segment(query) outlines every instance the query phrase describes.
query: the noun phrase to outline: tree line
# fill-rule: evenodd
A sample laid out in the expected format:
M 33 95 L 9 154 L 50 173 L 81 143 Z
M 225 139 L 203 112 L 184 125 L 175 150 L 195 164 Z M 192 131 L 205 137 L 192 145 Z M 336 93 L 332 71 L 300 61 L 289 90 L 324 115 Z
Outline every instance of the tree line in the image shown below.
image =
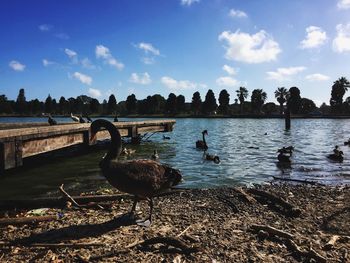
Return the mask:
M 350 114 L 350 96 L 343 100 L 345 94 L 350 85 L 350 83 L 344 76 L 333 82 L 331 90 L 331 97 L 329 106 L 324 103 L 318 109 L 312 100 L 307 98 L 302 98 L 300 90 L 296 87 L 292 87 L 288 89 L 284 87 L 278 87 L 274 93 L 276 99 L 279 105 L 272 102 L 266 103 L 267 97 L 266 92 L 261 89 L 255 89 L 251 92 L 250 101 L 248 101 L 249 91 L 244 87 L 239 87 L 235 92 L 236 96 L 234 103 L 230 104 L 230 93 L 225 89 L 221 90 L 217 100 L 213 91 L 209 88 L 203 101 L 198 91 L 194 92 L 190 103 L 186 103 L 183 95 L 176 96 L 173 92 L 166 98 L 158 94 L 153 95 L 139 101 L 134 94 L 129 95 L 125 100 L 118 103 L 114 94 L 110 95 L 108 100 L 103 100 L 102 104 L 96 99 L 85 95 L 81 95 L 75 98 L 72 97 L 67 99 L 61 95 L 58 101 L 49 95 L 44 102 L 37 99 L 27 101 L 25 95 L 25 89 L 20 89 L 16 101 L 8 100 L 6 95 L 0 95 L 0 114 L 4 115 L 8 114 L 25 115 L 40 115 L 43 113 L 47 113 L 59 115 L 68 115 L 72 113 L 84 115 L 166 115 L 170 116 L 184 114 L 199 116 L 218 115 L 247 114 L 253 114 L 257 115 L 266 114 L 282 114 L 287 109 L 293 114 L 329 114 L 333 115 L 346 114 Z

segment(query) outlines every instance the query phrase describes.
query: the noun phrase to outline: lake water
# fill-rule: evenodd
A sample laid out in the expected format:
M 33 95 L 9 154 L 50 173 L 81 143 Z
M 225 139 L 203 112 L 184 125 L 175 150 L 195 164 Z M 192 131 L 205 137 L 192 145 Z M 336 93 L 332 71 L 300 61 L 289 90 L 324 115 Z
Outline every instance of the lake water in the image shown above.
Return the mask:
M 140 145 L 127 145 L 127 147 L 135 149 L 137 153 L 131 158 L 149 158 L 155 148 L 160 156 L 160 162 L 168 164 L 181 170 L 184 178 L 183 187 L 210 187 L 240 185 L 247 185 L 255 183 L 260 183 L 272 180 L 272 176 L 283 176 L 288 178 L 314 180 L 326 184 L 333 184 L 350 183 L 350 148 L 342 144 L 350 138 L 350 120 L 334 119 L 293 119 L 291 131 L 284 131 L 284 119 L 177 119 L 174 131 L 165 135 L 172 137 L 170 140 L 163 140 L 164 133 L 159 133 L 154 135 Z M 92 190 L 109 186 L 100 174 L 98 163 L 106 150 L 101 149 L 85 155 L 65 158 L 59 157 L 51 162 L 43 161 L 38 165 L 9 172 L 0 179 L 0 198 L 20 198 L 47 195 L 55 195 L 60 184 L 64 183 L 67 190 L 73 193 Z M 207 142 L 209 147 L 208 153 L 218 155 L 222 161 L 219 165 L 202 159 L 202 151 L 195 149 L 195 141 L 202 138 L 201 133 L 204 128 L 208 130 Z M 292 158 L 291 168 L 280 168 L 277 164 L 277 148 L 292 145 L 296 148 Z M 325 156 L 332 152 L 335 145 L 339 145 L 344 153 L 344 163 L 331 162 Z M 47 121 L 43 118 L 0 118 L 0 122 Z M 66 118 L 57 118 L 57 122 L 67 122 L 72 120 Z M 120 117 L 120 121 L 128 120 Z M 142 119 L 128 119 L 133 121 Z

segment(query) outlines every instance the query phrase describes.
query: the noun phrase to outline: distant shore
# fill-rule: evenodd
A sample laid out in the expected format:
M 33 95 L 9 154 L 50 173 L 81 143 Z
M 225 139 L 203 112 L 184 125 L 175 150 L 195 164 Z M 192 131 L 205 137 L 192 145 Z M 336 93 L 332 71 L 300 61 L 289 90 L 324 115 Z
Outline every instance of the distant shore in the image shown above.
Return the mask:
M 116 116 L 119 118 L 205 118 L 212 119 L 219 118 L 217 119 L 224 118 L 239 118 L 262 119 L 285 119 L 284 115 L 274 114 L 266 114 L 262 115 L 252 114 L 241 114 L 223 115 L 219 114 L 215 115 L 195 115 L 187 114 L 167 115 L 163 114 L 143 115 L 138 114 L 126 115 L 120 115 Z M 350 115 L 291 115 L 291 119 L 350 119 Z M 39 118 L 44 116 L 38 115 L 16 115 L 10 114 L 12 115 L 0 115 L 0 119 L 3 118 Z M 114 118 L 116 115 L 89 115 L 89 117 L 94 118 Z M 51 115 L 54 117 L 70 118 L 70 115 Z

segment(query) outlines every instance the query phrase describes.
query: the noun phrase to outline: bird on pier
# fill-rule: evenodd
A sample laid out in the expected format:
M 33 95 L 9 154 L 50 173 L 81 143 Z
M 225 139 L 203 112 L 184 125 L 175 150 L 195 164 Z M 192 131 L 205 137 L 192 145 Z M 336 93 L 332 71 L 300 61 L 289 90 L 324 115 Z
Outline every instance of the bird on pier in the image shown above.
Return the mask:
M 149 201 L 150 212 L 148 217 L 144 220 L 136 220 L 136 224 L 148 226 L 151 222 L 153 209 L 153 203 L 152 198 L 156 195 L 168 191 L 172 187 L 180 183 L 182 176 L 179 170 L 171 168 L 170 166 L 151 160 L 137 160 L 119 161 L 117 160 L 122 150 L 122 142 L 120 132 L 111 122 L 101 119 L 97 119 L 91 125 L 91 140 L 93 140 L 97 133 L 101 128 L 105 128 L 109 133 L 111 137 L 111 141 L 108 152 L 103 159 L 99 163 L 102 173 L 111 185 L 121 191 L 134 195 L 134 202 L 129 217 L 134 220 L 134 216 L 136 205 L 139 200 L 145 199 Z
M 87 123 L 92 123 L 92 119 L 87 115 L 86 114 Z
M 326 155 L 328 156 L 326 157 L 334 161 L 339 162 L 343 162 L 343 152 L 339 150 L 339 146 L 337 144 L 333 150 L 333 154 Z
M 79 123 L 86 123 L 87 121 L 81 116 L 79 116 Z
M 206 145 L 205 135 L 209 135 L 208 134 L 207 130 L 203 130 L 205 131 L 202 131 L 203 140 L 200 140 L 196 141 L 196 148 L 201 149 L 207 150 L 208 148 L 207 143 Z
M 79 122 L 79 117 L 75 116 L 71 113 L 71 117 L 73 121 L 78 122 Z
M 52 118 L 51 114 L 49 114 L 48 117 L 48 122 L 50 126 L 55 125 L 57 125 L 57 121 Z
M 118 122 L 119 121 L 117 115 L 114 117 L 114 122 Z

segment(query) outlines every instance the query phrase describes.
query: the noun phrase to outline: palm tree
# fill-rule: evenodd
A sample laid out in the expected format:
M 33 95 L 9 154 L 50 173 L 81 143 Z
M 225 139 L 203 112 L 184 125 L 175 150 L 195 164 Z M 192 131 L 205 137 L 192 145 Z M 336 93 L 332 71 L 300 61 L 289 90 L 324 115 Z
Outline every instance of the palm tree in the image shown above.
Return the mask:
M 287 100 L 288 94 L 289 94 L 287 89 L 284 87 L 279 87 L 275 92 L 275 97 L 280 105 L 280 114 L 283 114 L 283 105 Z
M 243 104 L 245 100 L 248 96 L 248 90 L 244 87 L 240 87 L 239 90 L 236 90 L 237 96 L 240 102 L 240 113 L 242 113 L 243 108 Z
M 252 108 L 258 113 L 262 112 L 261 111 L 261 108 L 264 103 L 265 102 L 267 98 L 267 94 L 261 89 L 254 89 L 251 96 L 251 100 Z
M 340 113 L 343 101 L 343 97 L 350 86 L 350 82 L 344 77 L 342 77 L 337 80 L 334 83 L 332 87 L 330 103 L 332 110 L 335 113 Z

